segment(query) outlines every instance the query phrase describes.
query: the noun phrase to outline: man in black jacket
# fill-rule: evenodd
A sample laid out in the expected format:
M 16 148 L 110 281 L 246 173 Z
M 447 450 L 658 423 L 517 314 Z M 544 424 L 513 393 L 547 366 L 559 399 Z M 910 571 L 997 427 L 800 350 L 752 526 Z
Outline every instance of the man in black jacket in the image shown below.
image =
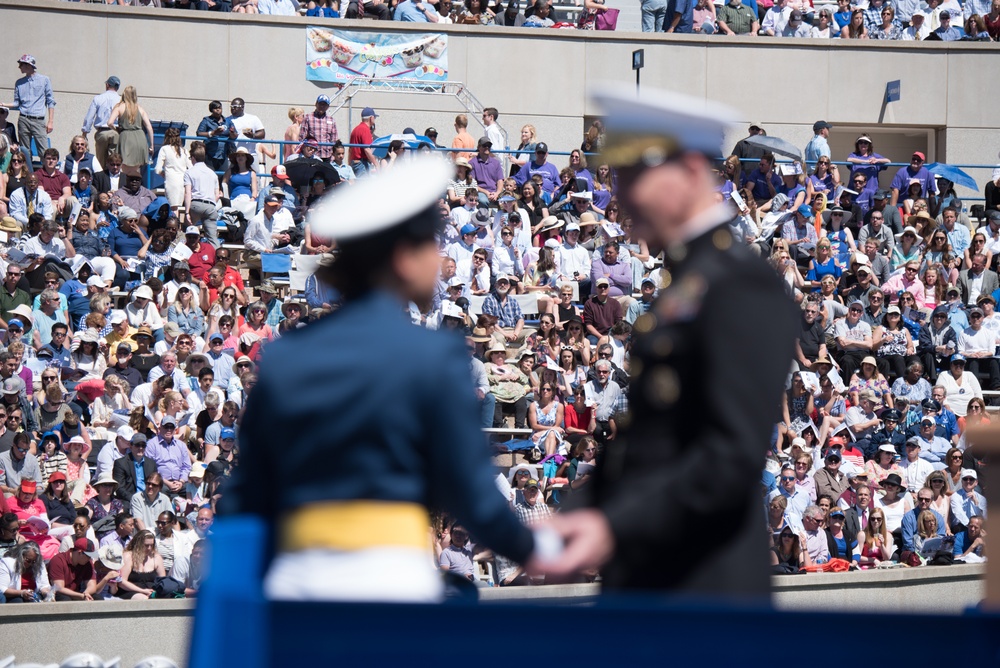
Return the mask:
M 766 535 L 760 497 L 760 477 L 794 347 L 798 314 L 773 269 L 734 239 L 727 223 L 733 216 L 730 207 L 716 203 L 710 156 L 717 155 L 727 122 L 717 113 L 703 111 L 706 102 L 655 91 L 637 100 L 633 89 L 599 93 L 597 102 L 610 111 L 605 158 L 619 173 L 620 197 L 632 213 L 637 232 L 655 247 L 664 248 L 671 281 L 648 312 L 635 319 L 631 363 L 630 411 L 621 415 L 620 435 L 608 447 L 581 508 L 553 518 L 552 525 L 565 540 L 564 552 L 545 569 L 561 576 L 583 569 L 603 567 L 604 586 L 611 590 L 659 590 L 760 600 L 769 595 Z M 710 529 L 713 536 L 697 559 L 678 558 L 692 536 Z
M 113 466 L 113 476 L 118 485 L 116 496 L 125 501 L 130 502 L 133 495 L 138 491 L 144 491 L 146 478 L 153 473 L 157 472 L 156 462 L 150 458 L 145 457 L 147 438 L 141 434 L 136 434 L 132 439 L 129 454 L 116 460 Z M 142 475 L 137 477 L 137 472 L 142 469 Z
M 738 141 L 734 147 L 731 154 L 737 157 L 741 160 L 741 164 L 744 170 L 754 162 L 761 159 L 768 150 L 767 148 L 749 143 L 747 140 L 755 136 L 766 136 L 766 132 L 761 128 L 759 122 L 753 122 L 748 129 L 749 135 L 745 138 Z
M 932 383 L 936 381 L 938 374 L 948 368 L 951 355 L 957 351 L 957 335 L 954 329 L 949 325 L 949 310 L 947 306 L 942 305 L 936 307 L 933 312 L 929 323 L 922 325 L 918 340 L 917 353 L 921 359 Z

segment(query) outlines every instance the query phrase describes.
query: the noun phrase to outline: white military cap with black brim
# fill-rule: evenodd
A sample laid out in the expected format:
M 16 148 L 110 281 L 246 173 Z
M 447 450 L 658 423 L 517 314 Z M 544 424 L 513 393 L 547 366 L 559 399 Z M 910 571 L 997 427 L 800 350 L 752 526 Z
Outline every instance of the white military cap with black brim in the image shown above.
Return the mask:
M 335 240 L 340 247 L 367 239 L 375 239 L 385 236 L 386 240 L 397 235 L 421 239 L 432 238 L 443 229 L 444 219 L 438 209 L 438 202 L 444 195 L 454 171 L 454 165 L 434 155 L 419 156 L 398 162 L 389 170 L 356 180 L 353 185 L 336 187 L 308 212 L 307 220 L 314 234 Z
M 605 112 L 606 141 L 601 158 L 613 167 L 653 167 L 683 153 L 694 152 L 702 153 L 711 158 L 720 158 L 726 131 L 740 116 L 734 109 L 711 101 L 678 93 L 644 88 L 638 98 L 634 87 L 609 83 L 591 94 L 591 100 Z

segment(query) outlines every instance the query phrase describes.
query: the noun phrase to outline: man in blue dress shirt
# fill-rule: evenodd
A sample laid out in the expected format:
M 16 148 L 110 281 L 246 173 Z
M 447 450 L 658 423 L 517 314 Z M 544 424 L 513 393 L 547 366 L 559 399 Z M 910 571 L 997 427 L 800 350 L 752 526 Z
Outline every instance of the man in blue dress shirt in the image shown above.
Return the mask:
M 337 240 L 338 260 L 318 270 L 320 279 L 341 293 L 345 302 L 335 313 L 311 325 L 288 333 L 269 345 L 260 364 L 259 380 L 250 395 L 240 434 L 240 463 L 224 501 L 233 510 L 261 517 L 269 528 L 274 555 L 263 582 L 266 596 L 290 600 L 432 601 L 441 599 L 443 585 L 431 562 L 428 509 L 449 511 L 482 542 L 521 564 L 531 563 L 536 541 L 533 533 L 518 522 L 494 487 L 489 451 L 480 427 L 482 413 L 470 375 L 464 339 L 451 333 L 414 327 L 405 310 L 409 301 L 423 308 L 434 296 L 440 265 L 436 239 L 445 223 L 437 204 L 453 172 L 453 164 L 433 156 L 420 156 L 329 195 L 309 212 L 309 223 L 316 234 Z M 279 495 L 261 495 L 264 488 L 283 490 Z
M 34 139 L 38 156 L 48 147 L 48 136 L 54 129 L 54 109 L 56 104 L 50 79 L 46 76 L 37 73 L 35 57 L 25 54 L 17 61 L 20 72 L 24 75 L 14 83 L 14 103 L 6 106 L 19 111 L 18 128 L 22 150 L 30 161 L 31 157 L 31 143 Z
M 932 32 L 939 37 L 942 41 L 958 41 L 965 37 L 965 32 L 960 28 L 951 24 L 951 14 L 947 11 L 942 11 L 939 16 L 941 26 Z
M 120 79 L 116 76 L 110 76 L 105 83 L 105 91 L 94 97 L 89 107 L 81 128 L 81 135 L 86 138 L 91 130 L 95 130 L 95 154 L 102 168 L 106 168 L 107 155 L 112 152 L 117 152 L 118 140 L 118 132 L 108 124 L 112 109 L 120 102 L 121 98 L 118 92 L 120 85 Z

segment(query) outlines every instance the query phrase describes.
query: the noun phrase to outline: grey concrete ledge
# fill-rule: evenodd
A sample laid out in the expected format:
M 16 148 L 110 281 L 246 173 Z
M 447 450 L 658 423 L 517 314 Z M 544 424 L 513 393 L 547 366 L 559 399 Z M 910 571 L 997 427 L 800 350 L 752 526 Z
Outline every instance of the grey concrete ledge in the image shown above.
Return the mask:
M 986 569 L 985 565 L 929 566 L 910 568 L 875 569 L 842 573 L 815 573 L 793 576 L 777 576 L 772 578 L 772 587 L 775 592 L 803 589 L 839 589 L 876 586 L 883 587 L 904 587 L 925 586 L 931 583 L 941 584 L 962 581 L 980 581 L 985 577 Z
M 78 619 L 82 616 L 92 619 L 134 618 L 140 615 L 144 617 L 166 617 L 189 616 L 194 611 L 195 603 L 193 599 L 175 599 L 159 601 L 127 601 L 123 600 L 82 602 L 57 602 L 0 606 L 0 625 L 13 622 L 25 622 L 43 620 L 47 622 Z
M 772 578 L 773 591 L 777 599 L 788 593 L 842 594 L 849 590 L 880 590 L 882 596 L 893 590 L 968 585 L 981 586 L 986 572 L 986 565 L 956 565 L 944 567 L 901 568 L 834 573 L 814 573 L 791 576 L 777 576 Z M 196 601 L 182 599 L 162 601 L 124 601 L 68 602 L 0 607 L 0 624 L 11 621 L 78 619 L 81 614 L 91 618 L 132 618 L 138 615 L 149 617 L 171 617 L 191 615 Z M 600 594 L 600 584 L 566 584 L 502 588 L 492 587 L 480 589 L 480 599 L 485 602 L 516 601 L 564 601 L 571 599 L 592 599 Z
M 3 630 L 3 653 L 16 655 L 20 661 L 57 662 L 74 652 L 91 651 L 105 657 L 121 656 L 126 667 L 145 657 L 158 653 L 185 664 L 195 600 L 169 600 L 164 601 L 114 601 L 49 603 L 0 606 L 0 626 Z M 979 603 L 983 595 L 985 566 L 955 566 L 774 577 L 774 606 L 780 610 L 803 610 L 957 614 Z M 597 584 L 572 584 L 480 589 L 481 599 L 486 604 L 541 603 L 576 606 L 591 604 L 601 592 Z M 156 623 L 157 634 L 143 633 L 150 626 L 143 621 Z M 111 619 L 116 633 L 107 633 Z

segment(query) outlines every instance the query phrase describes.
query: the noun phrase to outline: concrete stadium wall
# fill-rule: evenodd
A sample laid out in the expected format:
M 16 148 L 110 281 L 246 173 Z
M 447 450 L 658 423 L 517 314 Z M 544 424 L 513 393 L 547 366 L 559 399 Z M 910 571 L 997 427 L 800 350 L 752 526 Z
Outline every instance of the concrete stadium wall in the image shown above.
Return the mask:
M 22 662 L 57 662 L 77 651 L 92 651 L 105 658 L 121 655 L 123 668 L 128 668 L 144 656 L 162 654 L 185 664 L 194 601 L 174 601 L 63 603 L 0 606 L 0 658 L 13 654 Z M 945 567 L 777 577 L 773 579 L 775 607 L 782 610 L 853 611 L 894 613 L 933 613 L 956 614 L 979 603 L 984 593 L 985 566 L 958 565 Z M 482 589 L 480 598 L 486 603 L 523 603 L 587 605 L 599 594 L 599 585 L 556 585 L 552 586 Z
M 996 164 L 1000 143 L 994 130 L 1000 122 L 1000 89 L 985 84 L 1000 55 L 1000 44 L 796 40 L 563 31 L 442 25 L 434 30 L 448 33 L 450 78 L 467 84 L 484 105 L 500 109 L 500 121 L 516 146 L 522 124 L 532 122 L 553 151 L 579 146 L 586 121 L 598 112 L 587 100 L 587 88 L 605 81 L 634 82 L 630 53 L 639 47 L 646 50 L 642 83 L 733 105 L 749 120 L 763 121 L 769 133 L 804 147 L 818 118 L 834 123 L 834 147 L 848 147 L 861 130 L 899 133 L 902 146 L 926 144 L 928 159 L 963 164 Z M 103 80 L 112 73 L 136 87 L 152 119 L 184 120 L 194 129 L 212 99 L 246 98 L 248 112 L 260 115 L 271 138 L 280 138 L 287 124 L 286 110 L 291 104 L 309 109 L 319 92 L 331 92 L 330 85 L 306 81 L 304 73 L 304 26 L 317 22 L 302 18 L 259 17 L 69 3 L 52 0 L 0 0 L 0 23 L 9 37 L 0 43 L 0 61 L 10 68 L 0 80 L 0 98 L 10 102 L 17 56 L 27 51 L 37 56 L 41 72 L 52 77 L 58 100 L 53 144 L 63 152 L 80 125 L 91 97 L 103 89 Z M 367 92 L 356 100 L 353 124 L 358 122 L 357 108 L 371 105 L 380 111 L 379 134 L 437 126 L 441 143 L 451 143 L 453 117 L 462 107 L 449 96 Z M 901 80 L 901 101 L 889 104 L 879 125 L 886 82 Z M 426 32 L 427 25 L 378 24 L 378 29 L 395 32 Z M 377 24 L 370 21 L 324 21 L 344 29 L 372 30 Z M 350 131 L 346 109 L 336 117 L 342 136 Z M 727 148 L 746 133 L 743 125 L 732 131 Z M 982 185 L 990 170 L 974 173 Z

